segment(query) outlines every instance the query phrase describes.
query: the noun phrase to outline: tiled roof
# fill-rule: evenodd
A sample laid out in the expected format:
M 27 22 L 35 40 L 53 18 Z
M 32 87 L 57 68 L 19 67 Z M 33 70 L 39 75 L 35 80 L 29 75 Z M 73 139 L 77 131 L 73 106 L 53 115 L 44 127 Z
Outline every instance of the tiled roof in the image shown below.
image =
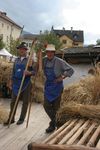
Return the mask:
M 98 53 L 96 52 L 100 53 L 100 47 L 97 48 L 93 47 L 77 47 L 73 48 L 66 48 L 62 51 L 64 51 L 64 53 L 68 54 L 72 54 L 85 53 L 96 53 L 94 52 Z
M 67 36 L 72 40 L 76 42 L 84 42 L 84 38 L 83 31 L 79 30 L 56 30 L 54 29 L 52 30 L 56 35 L 61 36 L 66 35 Z
M 11 23 L 21 29 L 22 27 L 17 24 L 7 16 L 6 12 L 4 12 L 0 11 L 0 18 L 2 18 L 7 21 Z

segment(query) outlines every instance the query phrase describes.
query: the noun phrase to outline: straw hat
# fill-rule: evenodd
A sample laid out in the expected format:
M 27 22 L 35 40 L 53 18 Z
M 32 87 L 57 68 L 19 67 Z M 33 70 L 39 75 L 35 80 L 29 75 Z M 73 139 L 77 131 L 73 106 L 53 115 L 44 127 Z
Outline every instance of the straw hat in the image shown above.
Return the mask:
M 52 44 L 48 44 L 46 48 L 46 51 L 54 51 L 55 52 L 56 51 L 55 47 L 56 46 Z

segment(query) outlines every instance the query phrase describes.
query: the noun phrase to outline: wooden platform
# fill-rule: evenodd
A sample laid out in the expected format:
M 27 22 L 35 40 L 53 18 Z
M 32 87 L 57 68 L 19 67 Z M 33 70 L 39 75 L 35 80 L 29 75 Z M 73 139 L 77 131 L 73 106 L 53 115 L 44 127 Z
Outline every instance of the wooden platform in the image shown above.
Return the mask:
M 40 104 L 33 103 L 32 106 L 30 118 L 29 125 L 27 129 L 26 126 L 26 119 L 25 122 L 21 125 L 16 125 L 16 122 L 15 123 L 10 126 L 10 128 L 6 127 L 4 127 L 1 123 L 0 126 L 0 150 L 27 150 L 27 145 L 31 142 L 40 142 L 42 141 L 49 136 L 49 135 L 45 133 L 45 129 L 48 127 L 49 119 L 44 110 L 42 105 Z M 0 104 L 2 103 L 3 107 L 4 105 L 9 111 L 10 101 L 11 100 L 0 100 Z M 20 102 L 16 116 L 16 121 L 18 120 L 19 118 L 21 103 L 22 102 Z
M 94 122 L 90 120 L 77 119 L 73 119 L 68 121 L 61 127 L 51 135 L 45 140 L 42 142 L 38 144 L 31 143 L 29 146 L 29 150 L 62 150 L 95 150 L 99 149 L 100 150 L 100 124 L 96 122 Z

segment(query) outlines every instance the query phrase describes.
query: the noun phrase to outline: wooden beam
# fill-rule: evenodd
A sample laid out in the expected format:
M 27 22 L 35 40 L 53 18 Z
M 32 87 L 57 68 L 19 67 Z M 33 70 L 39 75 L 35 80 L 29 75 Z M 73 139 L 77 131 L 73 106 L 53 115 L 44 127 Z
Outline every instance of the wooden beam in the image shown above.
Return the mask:
M 99 149 L 100 149 L 100 140 L 99 140 L 96 147 Z
M 100 125 L 99 125 L 96 130 L 87 144 L 87 146 L 93 147 L 95 145 L 97 137 L 98 138 L 100 134 Z
M 83 136 L 79 141 L 77 144 L 78 145 L 83 145 L 89 136 L 91 132 L 92 132 L 96 125 L 96 123 L 93 123 L 86 132 Z
M 40 144 L 30 143 L 28 146 L 28 150 L 100 150 L 100 149 L 88 147 L 82 146 L 78 146 L 72 145 L 74 146 L 60 145 L 56 145 L 44 144 Z
M 62 132 L 62 129 L 63 131 L 66 127 L 67 126 L 71 123 L 71 120 L 68 121 L 62 126 L 52 134 L 46 139 L 41 143 L 47 143 L 53 139 L 55 137 L 61 132 Z M 75 121 L 77 121 L 76 119 Z M 74 121 L 74 120 L 73 119 L 73 121 Z
M 75 127 L 66 135 L 62 138 L 62 140 L 58 143 L 59 145 L 62 144 L 66 143 L 66 141 L 70 139 L 70 136 L 71 138 L 80 127 L 84 122 L 84 120 L 79 120 L 79 121 Z M 88 120 L 88 122 L 89 122 L 89 121 Z
M 68 131 L 71 130 L 71 127 L 72 129 L 77 120 L 73 120 L 66 128 L 57 135 L 55 136 L 57 137 L 55 137 L 48 142 L 48 144 L 55 144 L 59 143 L 60 140 L 66 135 L 67 135 Z

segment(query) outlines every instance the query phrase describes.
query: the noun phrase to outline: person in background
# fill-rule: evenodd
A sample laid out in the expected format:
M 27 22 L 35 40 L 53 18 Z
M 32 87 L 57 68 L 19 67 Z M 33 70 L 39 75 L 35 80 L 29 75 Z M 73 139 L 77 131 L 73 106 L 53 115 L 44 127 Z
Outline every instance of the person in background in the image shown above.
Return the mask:
M 25 78 L 21 92 L 20 96 L 22 101 L 23 102 L 20 116 L 18 122 L 17 120 L 17 125 L 19 125 L 23 123 L 25 119 L 28 106 L 29 101 L 30 99 L 31 83 L 30 77 L 33 75 L 35 75 L 35 71 L 33 67 L 33 61 L 30 61 L 28 68 L 28 69 L 26 72 L 25 70 L 28 59 L 27 55 L 27 51 L 28 49 L 25 42 L 23 42 L 17 47 L 19 56 L 18 59 L 17 57 L 14 63 L 13 68 L 11 80 L 9 86 L 10 89 L 12 89 L 12 98 L 10 106 L 10 110 L 9 117 L 7 121 L 7 122 L 4 123 L 4 127 L 5 126 L 9 124 L 9 120 L 11 116 L 15 103 L 17 96 L 21 83 L 23 76 L 25 73 Z M 14 114 L 11 121 L 11 124 L 15 122 L 15 115 L 17 107 L 16 105 L 16 108 L 14 112 Z M 18 106 L 18 103 L 17 104 Z
M 55 130 L 56 126 L 56 115 L 58 108 L 59 110 L 60 105 L 61 97 L 63 90 L 63 79 L 65 79 L 67 77 L 71 77 L 74 72 L 74 71 L 70 65 L 68 63 L 61 59 L 55 56 L 55 46 L 52 44 L 48 44 L 46 48 L 46 54 L 47 56 L 43 58 L 43 68 L 46 79 L 45 83 L 44 94 L 44 108 L 46 112 L 50 119 L 49 127 L 46 129 L 46 133 L 49 133 Z

